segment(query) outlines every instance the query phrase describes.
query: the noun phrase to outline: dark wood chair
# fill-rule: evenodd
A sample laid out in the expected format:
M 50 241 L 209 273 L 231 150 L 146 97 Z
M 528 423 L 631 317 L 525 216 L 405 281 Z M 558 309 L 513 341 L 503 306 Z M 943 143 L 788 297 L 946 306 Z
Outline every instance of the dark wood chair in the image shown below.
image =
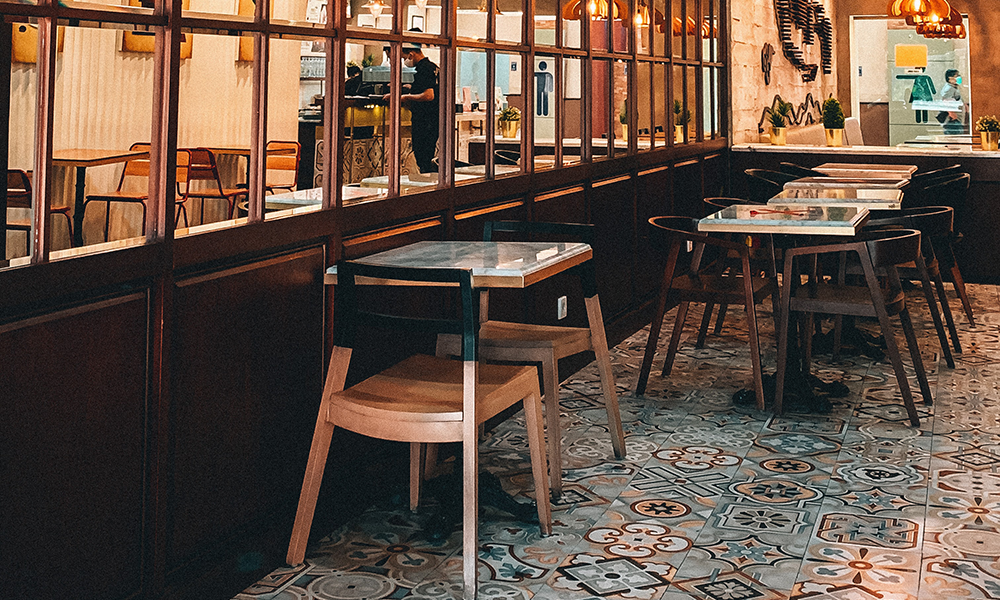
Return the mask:
M 32 209 L 32 187 L 29 173 L 19 169 L 8 169 L 7 180 L 7 208 Z M 32 219 L 29 215 L 26 219 L 11 219 L 9 215 L 6 215 L 7 230 L 26 231 L 26 253 L 30 253 L 31 242 L 30 237 Z M 50 215 L 59 214 L 66 218 L 70 242 L 74 240 L 72 219 L 70 215 L 71 207 L 67 206 L 50 206 Z
M 919 427 L 919 420 L 889 316 L 899 315 L 924 401 L 930 404 L 932 397 L 896 266 L 912 263 L 920 257 L 921 232 L 915 230 L 903 229 L 865 232 L 852 240 L 788 249 L 785 255 L 778 335 L 778 359 L 775 396 L 775 411 L 781 413 L 787 363 L 789 321 L 791 312 L 803 313 L 802 334 L 804 346 L 802 372 L 809 373 L 813 316 L 817 313 L 874 317 L 878 319 L 910 422 Z M 809 262 L 814 274 L 817 257 L 841 253 L 855 254 L 863 272 L 865 285 L 846 284 L 841 276 L 834 283 L 818 277 L 811 277 L 808 284 L 801 285 L 801 262 Z M 878 273 L 882 273 L 888 283 L 884 290 L 880 285 Z
M 459 269 L 407 269 L 343 262 L 338 269 L 336 336 L 286 560 L 293 565 L 302 563 L 334 428 L 341 427 L 362 435 L 411 444 L 410 474 L 411 508 L 416 508 L 422 471 L 420 445 L 424 443 L 462 442 L 463 504 L 463 575 L 466 598 L 476 598 L 478 494 L 478 427 L 488 419 L 521 402 L 525 411 L 540 528 L 545 535 L 551 533 L 551 517 L 544 447 L 544 435 L 537 372 L 535 367 L 487 364 L 477 361 L 477 324 L 474 313 L 471 271 Z M 354 340 L 354 331 L 359 322 L 369 326 L 414 332 L 451 333 L 461 336 L 461 360 L 421 355 L 413 356 L 349 388 L 345 386 Z M 356 280 L 363 277 L 403 284 L 430 285 L 450 284 L 459 288 L 461 308 L 458 319 L 418 318 L 398 314 L 399 306 L 375 307 L 357 302 Z
M 148 198 L 148 180 L 150 168 L 150 160 L 147 153 L 147 156 L 130 160 L 126 162 L 117 186 L 116 190 L 103 194 L 95 194 L 87 195 L 83 210 L 85 216 L 87 208 L 91 202 L 105 202 L 104 242 L 109 240 L 110 215 L 111 203 L 116 202 L 140 204 L 142 208 L 142 225 L 144 233 L 147 213 L 146 202 Z M 133 143 L 130 147 L 130 151 L 143 151 L 148 153 L 150 149 L 150 143 Z M 126 182 L 136 178 L 145 180 L 147 185 L 136 189 L 133 185 L 126 188 Z
M 800 176 L 774 171 L 762 169 L 746 169 L 744 172 L 747 177 L 748 193 L 748 199 L 753 203 L 765 203 L 770 199 L 782 191 L 785 183 L 801 178 Z
M 215 156 L 211 150 L 204 148 L 187 149 L 189 156 L 189 163 L 186 169 L 186 178 L 184 192 L 181 203 L 186 204 L 187 200 L 194 198 L 202 199 L 199 224 L 204 223 L 204 204 L 206 200 L 221 200 L 226 202 L 228 207 L 228 219 L 232 219 L 235 211 L 235 207 L 240 198 L 247 198 L 249 191 L 244 188 L 225 188 L 221 181 Z M 206 186 L 193 189 L 192 182 L 203 182 Z
M 676 317 L 662 371 L 663 376 L 669 375 L 679 343 L 688 307 L 691 302 L 744 305 L 747 313 L 754 386 L 758 408 L 764 409 L 763 382 L 755 305 L 769 296 L 776 295 L 777 287 L 773 272 L 764 277 L 756 277 L 750 263 L 750 251 L 745 242 L 720 239 L 697 232 L 697 220 L 688 217 L 662 216 L 649 219 L 652 229 L 652 239 L 666 254 L 666 264 L 635 393 L 642 395 L 645 391 L 666 309 L 675 302 L 679 304 Z M 720 268 L 730 252 L 739 256 L 739 269 Z M 685 271 L 681 265 L 681 255 L 690 253 L 690 268 Z M 717 250 L 717 257 L 705 257 L 706 249 Z
M 266 164 L 265 193 L 274 193 L 275 190 L 282 189 L 290 191 L 294 190 L 297 184 L 301 153 L 301 145 L 295 141 L 269 141 L 266 145 Z
M 779 162 L 779 171 L 789 175 L 793 175 L 797 178 L 810 177 L 826 177 L 826 174 L 809 168 L 804 167 L 794 163 L 784 162 Z
M 561 440 L 558 360 L 587 351 L 594 351 L 600 375 L 614 454 L 619 459 L 625 458 L 626 451 L 618 401 L 606 338 L 597 339 L 588 327 L 568 327 L 506 322 L 488 319 L 488 302 L 482 302 L 480 309 L 480 359 L 488 360 L 537 363 L 541 365 L 549 450 L 550 486 L 554 495 L 562 492 L 561 465 Z M 485 242 L 493 241 L 496 233 L 512 241 L 572 241 L 593 244 L 593 226 L 587 224 L 508 221 L 485 222 L 483 237 Z M 588 314 L 593 315 L 599 306 L 599 300 L 594 279 L 593 260 L 576 267 L 581 280 Z M 457 355 L 462 340 L 456 335 L 439 335 L 437 354 Z

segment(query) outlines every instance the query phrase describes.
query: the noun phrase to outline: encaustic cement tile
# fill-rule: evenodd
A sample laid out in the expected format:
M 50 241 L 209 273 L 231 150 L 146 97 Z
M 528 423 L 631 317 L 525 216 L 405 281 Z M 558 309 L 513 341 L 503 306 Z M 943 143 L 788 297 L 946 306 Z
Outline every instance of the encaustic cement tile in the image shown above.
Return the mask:
M 916 598 L 919 586 L 920 556 L 919 551 L 850 546 L 824 543 L 811 546 L 803 562 L 798 583 L 809 583 L 828 591 L 843 585 L 855 586 L 859 589 L 882 593 L 890 593 L 899 598 Z

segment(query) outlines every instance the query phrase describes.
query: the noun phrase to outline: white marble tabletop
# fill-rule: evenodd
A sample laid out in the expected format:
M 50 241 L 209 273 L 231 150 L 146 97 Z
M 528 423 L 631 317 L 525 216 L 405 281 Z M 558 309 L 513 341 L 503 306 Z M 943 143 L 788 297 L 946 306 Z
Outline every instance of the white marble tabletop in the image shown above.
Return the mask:
M 735 205 L 721 210 L 700 220 L 697 230 L 707 232 L 750 233 L 850 236 L 856 235 L 869 216 L 868 208 L 853 206 L 833 206 L 814 204 L 790 204 L 748 205 Z
M 871 178 L 825 177 L 805 177 L 784 183 L 784 189 L 829 188 L 882 188 L 899 189 L 907 185 L 909 180 L 901 177 Z
M 276 210 L 320 204 L 322 200 L 323 188 L 317 187 L 270 195 L 265 196 L 265 206 L 269 209 Z M 383 195 L 378 189 L 349 186 L 342 186 L 342 197 L 344 201 L 358 200 L 369 198 L 373 199 Z
M 907 179 L 917 170 L 917 166 L 913 165 L 879 164 L 866 163 L 862 164 L 846 163 L 825 163 L 813 168 L 829 176 L 853 178 L 871 177 L 876 178 L 899 177 Z
M 901 190 L 889 188 L 820 187 L 812 188 L 790 188 L 786 185 L 784 190 L 775 196 L 768 200 L 768 205 L 777 204 L 808 204 L 828 206 L 849 206 L 862 207 L 872 210 L 900 210 L 903 195 Z
M 472 269 L 473 287 L 482 288 L 496 287 L 522 288 L 591 259 L 593 249 L 587 244 L 577 243 L 426 241 L 412 244 L 362 258 L 357 261 L 365 264 L 400 267 L 449 268 Z M 336 265 L 327 270 L 325 283 L 336 284 Z M 360 281 L 358 282 L 372 284 L 388 282 Z

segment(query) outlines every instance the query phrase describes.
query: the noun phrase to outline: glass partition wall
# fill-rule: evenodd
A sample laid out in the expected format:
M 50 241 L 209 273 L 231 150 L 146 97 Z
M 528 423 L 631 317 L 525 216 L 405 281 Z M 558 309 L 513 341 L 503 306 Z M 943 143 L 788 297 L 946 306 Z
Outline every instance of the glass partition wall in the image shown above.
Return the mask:
M 246 0 L 115 0 L 87 4 L 51 1 L 0 5 L 10 22 L 1 44 L 10 56 L 6 158 L 8 166 L 4 267 L 58 259 L 351 205 L 399 197 L 695 143 L 724 136 L 724 44 L 719 43 L 724 0 L 498 0 L 273 0 L 267 4 Z

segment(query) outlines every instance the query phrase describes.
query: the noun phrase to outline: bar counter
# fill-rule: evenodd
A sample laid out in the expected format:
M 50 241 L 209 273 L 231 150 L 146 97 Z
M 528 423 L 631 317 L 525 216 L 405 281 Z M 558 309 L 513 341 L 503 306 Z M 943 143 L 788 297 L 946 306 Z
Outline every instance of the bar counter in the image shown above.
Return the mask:
M 746 197 L 747 186 L 744 171 L 751 168 L 778 170 L 780 162 L 788 162 L 811 168 L 829 162 L 865 164 L 903 164 L 916 165 L 919 172 L 960 164 L 970 176 L 970 186 L 963 206 L 956 210 L 956 230 L 963 233 L 964 238 L 956 247 L 956 254 L 967 282 L 984 283 L 1000 283 L 1000 246 L 995 241 L 1000 238 L 1000 152 L 981 151 L 977 145 L 948 145 L 937 147 L 887 146 L 855 146 L 835 147 L 796 145 L 778 146 L 766 144 L 742 144 L 732 146 L 730 191 L 733 196 Z M 962 200 L 942 199 L 942 204 L 954 205 Z

